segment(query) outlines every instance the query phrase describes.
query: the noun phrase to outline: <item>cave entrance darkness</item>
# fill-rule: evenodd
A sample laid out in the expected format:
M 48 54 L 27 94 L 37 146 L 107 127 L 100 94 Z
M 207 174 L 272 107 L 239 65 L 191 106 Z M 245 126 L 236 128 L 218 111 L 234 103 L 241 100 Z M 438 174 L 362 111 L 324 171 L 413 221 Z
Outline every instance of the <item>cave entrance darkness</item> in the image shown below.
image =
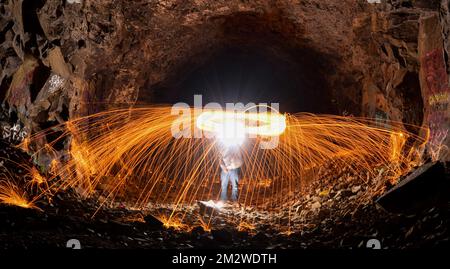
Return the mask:
M 253 103 L 279 103 L 280 111 L 293 113 L 304 111 L 316 113 L 335 113 L 330 94 L 327 90 L 326 79 L 321 77 L 314 68 L 315 64 L 311 66 L 282 57 L 264 48 L 236 47 L 226 46 L 212 55 L 202 64 L 190 70 L 182 68 L 184 75 L 178 73 L 179 80 L 170 80 L 155 89 L 154 103 L 172 103 L 183 102 L 193 105 L 194 95 L 198 94 L 202 95 L 203 104 L 210 102 L 217 102 L 224 107 L 225 103 L 236 103 L 240 102 L 244 104 Z
M 203 103 L 216 102 L 224 106 L 225 103 L 279 103 L 281 112 L 307 112 L 336 114 L 337 110 L 334 103 L 329 78 L 335 72 L 332 66 L 332 56 L 319 53 L 318 50 L 300 38 L 298 33 L 292 30 L 294 26 L 283 20 L 281 14 L 279 20 L 275 20 L 271 17 L 257 16 L 253 14 L 235 14 L 220 21 L 214 28 L 219 29 L 220 34 L 205 47 L 205 45 L 196 48 L 171 70 L 167 74 L 166 79 L 153 85 L 148 85 L 149 90 L 142 95 L 147 95 L 151 91 L 151 100 L 139 99 L 140 102 L 162 103 L 171 104 L 182 102 L 193 105 L 195 94 L 201 94 L 203 98 Z

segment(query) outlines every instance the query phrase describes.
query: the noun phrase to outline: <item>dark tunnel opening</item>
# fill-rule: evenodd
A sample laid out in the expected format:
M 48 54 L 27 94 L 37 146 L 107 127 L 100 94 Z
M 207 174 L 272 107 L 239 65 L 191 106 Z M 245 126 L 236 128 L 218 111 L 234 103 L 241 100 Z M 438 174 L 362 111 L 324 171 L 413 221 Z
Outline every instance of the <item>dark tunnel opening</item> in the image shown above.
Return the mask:
M 297 33 L 289 20 L 284 19 L 283 14 L 267 14 L 263 16 L 255 14 L 239 13 L 212 21 L 216 28 L 220 29 L 220 34 L 212 39 L 207 46 L 201 46 L 191 51 L 186 57 L 167 72 L 167 76 L 163 81 L 148 85 L 146 90 L 140 93 L 140 102 L 163 103 L 173 104 L 179 102 L 183 102 L 193 106 L 194 95 L 201 94 L 203 103 L 216 102 L 223 106 L 227 103 L 279 103 L 280 111 L 292 113 L 297 112 L 328 113 L 333 114 L 338 111 L 333 102 L 334 97 L 331 88 L 330 78 L 334 73 L 332 61 L 336 60 L 335 57 L 318 52 L 317 48 L 294 37 Z
M 173 78 L 158 85 L 154 89 L 153 103 L 163 103 L 174 104 L 178 102 L 183 102 L 194 106 L 194 95 L 202 95 L 203 105 L 210 102 L 217 102 L 224 107 L 226 103 L 241 103 L 245 104 L 252 103 L 258 104 L 263 103 L 279 103 L 280 111 L 292 113 L 297 112 L 328 113 L 335 113 L 336 111 L 332 102 L 332 97 L 328 87 L 326 78 L 322 77 L 319 65 L 307 56 L 303 57 L 298 61 L 292 60 L 297 58 L 263 48 L 226 46 L 210 56 L 204 63 L 193 68 L 188 64 L 180 69 Z M 309 64 L 304 63 L 305 59 Z

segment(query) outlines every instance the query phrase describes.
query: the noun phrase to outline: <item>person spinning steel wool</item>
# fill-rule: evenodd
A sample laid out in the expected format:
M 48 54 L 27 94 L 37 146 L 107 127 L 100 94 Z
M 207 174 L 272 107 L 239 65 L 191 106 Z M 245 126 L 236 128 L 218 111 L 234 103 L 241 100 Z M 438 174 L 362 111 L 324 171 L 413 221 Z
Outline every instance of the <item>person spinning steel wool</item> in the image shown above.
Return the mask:
M 247 148 L 241 146 L 247 138 L 253 138 L 258 136 L 265 137 L 277 137 L 283 133 L 286 126 L 286 120 L 285 115 L 282 115 L 275 109 L 268 107 L 275 112 L 270 113 L 266 112 L 250 113 L 248 108 L 244 111 L 231 111 L 209 110 L 202 112 L 197 118 L 196 123 L 196 127 L 208 134 L 208 138 L 215 138 L 215 145 L 219 145 L 218 155 L 220 155 L 221 178 L 221 191 L 220 200 L 224 201 L 228 200 L 228 186 L 230 182 L 232 186 L 231 200 L 238 201 L 239 168 L 243 165 L 243 160 L 241 152 Z M 261 143 L 260 147 L 266 149 L 273 148 L 274 143 L 271 139 L 268 144 Z M 220 209 L 222 203 L 218 203 Z M 217 203 L 210 203 L 215 205 Z
M 222 157 L 220 165 L 221 167 L 221 201 L 228 201 L 228 186 L 230 182 L 232 187 L 231 200 L 234 201 L 238 201 L 238 191 L 239 173 L 239 169 L 243 163 L 242 156 L 239 145 L 230 145 L 232 146 L 224 147 L 221 153 Z
M 221 195 L 220 197 L 221 201 L 228 201 L 228 186 L 230 182 L 232 187 L 231 200 L 234 201 L 238 201 L 238 195 L 239 169 L 242 166 L 243 162 L 241 151 L 241 146 L 245 139 L 245 128 L 242 122 L 231 120 L 224 122 L 221 131 L 216 135 L 219 141 L 221 158 L 220 164 L 221 170 Z

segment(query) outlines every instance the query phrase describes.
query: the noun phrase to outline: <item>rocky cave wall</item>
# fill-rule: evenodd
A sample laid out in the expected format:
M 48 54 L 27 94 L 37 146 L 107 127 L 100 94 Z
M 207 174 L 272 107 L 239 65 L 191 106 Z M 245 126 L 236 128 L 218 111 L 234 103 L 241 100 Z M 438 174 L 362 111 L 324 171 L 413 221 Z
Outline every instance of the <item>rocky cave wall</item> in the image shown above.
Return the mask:
M 448 135 L 450 109 L 449 104 L 449 60 L 448 55 L 449 1 L 418 1 L 398 0 L 379 5 L 373 5 L 366 11 L 354 20 L 353 26 L 355 33 L 354 62 L 355 66 L 359 66 L 363 73 L 362 84 L 362 97 L 363 114 L 374 118 L 382 124 L 386 119 L 403 122 L 406 129 L 417 133 L 422 136 L 429 136 L 429 142 L 427 148 L 428 153 L 434 159 L 448 160 L 448 146 L 450 142 Z M 417 126 L 430 126 L 430 134 L 423 133 L 409 124 Z M 369 37 L 363 33 L 370 33 Z
M 152 103 L 157 85 L 173 79 L 173 74 L 187 67 L 199 66 L 218 50 L 226 45 L 259 46 L 274 52 L 283 50 L 295 52 L 307 52 L 319 67 L 317 75 L 327 82 L 332 102 L 340 113 L 375 117 L 381 124 L 388 119 L 416 125 L 426 124 L 432 127 L 431 136 L 433 143 L 448 145 L 449 141 L 445 131 L 449 128 L 448 42 L 450 17 L 448 0 L 437 1 L 423 0 L 392 0 L 372 5 L 363 0 L 252 0 L 248 1 L 202 0 L 189 1 L 175 0 L 150 1 L 146 0 L 125 1 L 97 0 L 58 1 L 52 0 L 2 0 L 0 4 L 0 97 L 2 104 L 2 134 L 4 138 L 19 140 L 31 132 L 50 127 L 74 117 L 116 107 L 130 106 L 138 102 Z M 445 158 L 445 152 L 441 152 L 439 158 Z M 58 150 L 68 147 L 62 144 Z

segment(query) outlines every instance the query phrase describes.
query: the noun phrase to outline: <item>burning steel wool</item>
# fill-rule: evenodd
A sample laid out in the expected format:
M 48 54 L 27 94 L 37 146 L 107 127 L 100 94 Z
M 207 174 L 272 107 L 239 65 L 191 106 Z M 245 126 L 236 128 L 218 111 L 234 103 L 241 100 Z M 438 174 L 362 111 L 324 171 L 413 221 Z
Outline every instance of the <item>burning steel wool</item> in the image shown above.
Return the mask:
M 48 171 L 51 176 L 45 179 L 34 176 L 34 189 L 40 193 L 33 197 L 33 201 L 73 187 L 86 197 L 99 194 L 102 205 L 111 205 L 115 202 L 121 202 L 131 208 L 146 209 L 149 205 L 172 204 L 170 212 L 158 216 L 167 226 L 190 227 L 181 206 L 194 204 L 198 201 L 217 200 L 219 196 L 220 155 L 218 134 L 232 132 L 227 138 L 245 140 L 238 142 L 244 158 L 241 175 L 239 203 L 243 209 L 256 207 L 276 215 L 280 208 L 280 198 L 301 190 L 304 181 L 322 180 L 316 177 L 317 171 L 330 164 L 376 177 L 375 168 L 381 167 L 388 170 L 382 180 L 393 182 L 421 162 L 421 152 L 426 140 L 404 130 L 392 121 L 390 129 L 378 127 L 370 119 L 302 113 L 282 115 L 276 111 L 262 113 L 244 112 L 199 111 L 191 107 L 189 115 L 174 115 L 168 105 L 108 111 L 72 120 L 61 126 L 40 132 L 26 140 L 26 148 L 35 154 L 46 154 L 53 158 Z M 70 136 L 69 156 L 57 157 L 52 149 L 54 144 Z M 43 137 L 63 129 L 62 135 L 42 146 L 38 146 Z M 10 204 L 12 198 L 3 198 L 8 192 L 3 190 L 2 201 Z M 252 219 L 241 219 L 239 223 L 249 223 L 246 227 L 252 225 Z M 203 221 L 204 227 L 210 227 L 211 219 Z M 178 135 L 173 135 L 174 128 L 179 131 Z M 295 213 L 295 208 L 290 208 L 291 215 Z M 19 202 L 24 205 L 31 206 L 24 201 Z M 200 132 L 201 136 L 196 136 L 194 132 Z
M 268 137 L 281 135 L 284 131 L 286 127 L 286 121 L 285 116 L 277 112 L 272 113 L 268 112 L 258 113 L 239 112 L 208 111 L 201 113 L 197 120 L 197 126 L 203 130 L 215 133 L 225 133 L 231 131 L 226 129 L 231 126 L 231 130 L 239 131 L 232 127 L 240 124 L 242 125 L 241 132 L 243 135 L 244 133 L 255 136 L 266 136 Z M 235 136 L 237 132 L 233 132 L 228 136 Z
M 0 203 L 2 204 L 13 205 L 25 208 L 37 208 L 32 201 L 27 200 L 27 194 L 22 190 L 15 184 L 10 181 L 6 180 L 2 180 L 1 182 L 0 180 Z

